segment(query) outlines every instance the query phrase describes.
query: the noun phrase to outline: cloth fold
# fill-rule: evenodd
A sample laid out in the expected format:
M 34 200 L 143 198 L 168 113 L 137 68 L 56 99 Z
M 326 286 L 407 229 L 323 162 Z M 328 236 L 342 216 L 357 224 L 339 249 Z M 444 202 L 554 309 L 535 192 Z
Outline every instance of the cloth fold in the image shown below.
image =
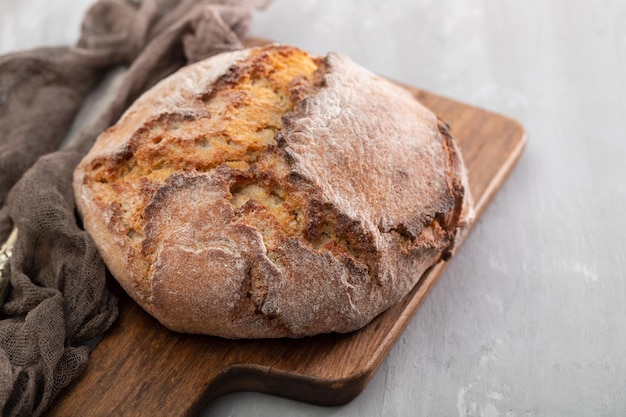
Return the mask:
M 74 47 L 42 48 L 0 57 L 0 242 L 4 241 L 14 226 L 18 228 L 18 237 L 10 265 L 11 291 L 0 311 L 0 407 L 3 416 L 37 416 L 42 414 L 60 391 L 79 375 L 85 367 L 89 353 L 85 342 L 101 334 L 109 328 L 117 316 L 117 303 L 106 287 L 106 269 L 92 241 L 82 228 L 77 217 L 72 188 L 73 169 L 101 132 L 116 121 L 140 94 L 180 67 L 220 52 L 242 48 L 242 37 L 248 30 L 253 9 L 266 6 L 267 0 L 99 0 L 89 9 L 83 21 L 80 39 Z M 64 149 L 58 149 L 88 94 L 109 70 L 120 65 L 128 65 L 129 69 L 115 97 L 95 124 L 84 130 Z

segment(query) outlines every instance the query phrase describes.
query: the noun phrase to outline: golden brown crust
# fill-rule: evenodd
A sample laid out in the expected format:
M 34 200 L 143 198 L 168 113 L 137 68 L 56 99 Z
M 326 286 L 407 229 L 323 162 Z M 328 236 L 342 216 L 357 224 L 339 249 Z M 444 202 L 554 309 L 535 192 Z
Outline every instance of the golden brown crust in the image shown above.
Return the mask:
M 74 184 L 78 207 L 111 272 L 138 303 L 168 327 L 177 331 L 233 337 L 296 337 L 334 331 L 348 332 L 364 325 L 411 289 L 426 269 L 449 255 L 471 208 L 462 158 L 446 126 L 404 91 L 334 53 L 320 60 L 292 47 L 274 45 L 219 56 L 186 69 L 169 78 L 138 100 L 116 126 L 105 132 L 76 170 Z

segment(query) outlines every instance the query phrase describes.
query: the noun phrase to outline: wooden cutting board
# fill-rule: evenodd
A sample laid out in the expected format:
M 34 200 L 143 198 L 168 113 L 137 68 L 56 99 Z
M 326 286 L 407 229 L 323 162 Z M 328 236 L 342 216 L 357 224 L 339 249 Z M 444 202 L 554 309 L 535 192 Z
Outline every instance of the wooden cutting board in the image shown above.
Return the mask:
M 120 317 L 92 352 L 86 371 L 82 376 L 60 394 L 48 414 L 52 416 L 108 416 L 113 415 L 136 416 L 189 416 L 199 413 L 212 398 L 232 391 L 245 390 L 259 391 L 323 405 L 337 405 L 350 401 L 362 391 L 445 268 L 446 263 L 441 263 L 428 270 L 411 293 L 360 331 L 349 334 L 331 334 L 296 340 L 285 339 L 232 341 L 214 337 L 177 334 L 166 329 L 139 307 L 111 279 L 111 287 L 120 300 Z M 470 186 L 476 202 L 478 220 L 522 153 L 526 140 L 524 129 L 516 122 L 508 118 L 420 90 L 405 86 L 423 103 L 451 125 L 451 129 L 459 143 L 470 174 Z

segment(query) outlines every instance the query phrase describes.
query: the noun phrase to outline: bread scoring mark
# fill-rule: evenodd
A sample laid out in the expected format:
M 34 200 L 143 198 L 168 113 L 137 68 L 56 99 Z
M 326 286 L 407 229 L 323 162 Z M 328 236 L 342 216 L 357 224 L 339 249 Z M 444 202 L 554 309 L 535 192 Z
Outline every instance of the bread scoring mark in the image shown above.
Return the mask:
M 145 122 L 133 135 L 125 147 L 113 155 L 94 159 L 84 181 L 97 189 L 101 204 L 106 207 L 116 202 L 121 202 L 120 213 L 109 226 L 125 232 L 131 242 L 138 242 L 143 236 L 144 210 L 149 204 L 156 190 L 163 185 L 168 177 L 177 172 L 212 172 L 223 166 L 254 181 L 257 175 L 263 174 L 256 165 L 264 152 L 276 145 L 275 136 L 282 127 L 282 117 L 292 110 L 313 89 L 320 60 L 292 47 L 273 46 L 253 51 L 247 58 L 235 65 L 213 85 L 211 90 L 198 96 L 197 101 L 204 109 L 193 114 L 165 113 Z M 293 229 L 292 223 L 299 213 L 286 216 L 274 204 L 269 207 L 271 212 L 278 213 L 285 221 L 287 230 Z M 148 181 L 152 186 L 137 187 L 138 183 Z M 261 188 L 268 186 L 266 181 L 260 183 Z M 270 202 L 260 199 L 259 203 L 263 205 Z M 271 170 L 272 166 L 265 166 L 263 170 Z
M 442 144 L 447 157 L 449 175 L 446 176 L 450 193 L 453 197 L 450 205 L 445 212 L 437 213 L 437 219 L 446 232 L 449 242 L 442 252 L 441 259 L 445 261 L 451 258 L 456 239 L 454 237 L 459 231 L 458 226 L 463 210 L 463 203 L 465 199 L 465 189 L 462 179 L 461 174 L 464 170 L 463 163 L 455 145 L 454 140 L 446 123 L 439 119 L 437 126 L 443 139 Z
M 368 228 L 344 214 L 339 212 L 335 207 L 327 203 L 322 203 L 316 199 L 312 199 L 308 204 L 305 216 L 306 226 L 303 231 L 303 237 L 311 246 L 314 250 L 332 253 L 336 255 L 344 266 L 355 273 L 355 276 L 369 275 L 370 279 L 375 280 L 380 266 L 381 256 L 377 252 L 375 244 L 376 239 Z
M 406 224 L 398 224 L 386 228 L 379 224 L 378 228 L 380 233 L 391 233 L 400 237 L 400 248 L 405 252 L 417 251 L 421 253 L 427 251 L 439 254 L 439 259 L 445 261 L 451 258 L 454 249 L 455 235 L 459 232 L 458 225 L 462 213 L 465 189 L 460 174 L 462 170 L 462 163 L 447 124 L 438 119 L 437 129 L 441 137 L 442 149 L 445 155 L 447 175 L 445 176 L 448 189 L 446 194 L 447 198 L 443 200 L 438 204 L 436 212 L 426 217 L 423 222 L 414 224 L 410 227 Z

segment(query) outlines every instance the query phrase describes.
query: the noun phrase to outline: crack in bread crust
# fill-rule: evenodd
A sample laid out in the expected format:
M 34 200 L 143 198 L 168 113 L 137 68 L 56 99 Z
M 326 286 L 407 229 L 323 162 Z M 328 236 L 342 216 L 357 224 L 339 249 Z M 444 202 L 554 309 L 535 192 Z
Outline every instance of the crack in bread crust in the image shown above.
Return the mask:
M 265 151 L 276 144 L 274 137 L 281 128 L 283 115 L 292 110 L 304 92 L 313 87 L 317 62 L 296 49 L 274 48 L 252 55 L 242 63 L 234 67 L 216 83 L 212 90 L 198 99 L 204 102 L 207 111 L 201 117 L 174 113 L 165 113 L 148 121 L 134 133 L 128 145 L 112 157 L 102 157 L 92 161 L 90 177 L 99 189 L 103 205 L 122 200 L 124 204 L 121 222 L 124 229 L 132 230 L 135 236 L 142 234 L 143 209 L 149 202 L 156 189 L 173 173 L 181 171 L 210 172 L 221 166 L 229 167 L 242 177 L 254 177 L 257 163 Z

